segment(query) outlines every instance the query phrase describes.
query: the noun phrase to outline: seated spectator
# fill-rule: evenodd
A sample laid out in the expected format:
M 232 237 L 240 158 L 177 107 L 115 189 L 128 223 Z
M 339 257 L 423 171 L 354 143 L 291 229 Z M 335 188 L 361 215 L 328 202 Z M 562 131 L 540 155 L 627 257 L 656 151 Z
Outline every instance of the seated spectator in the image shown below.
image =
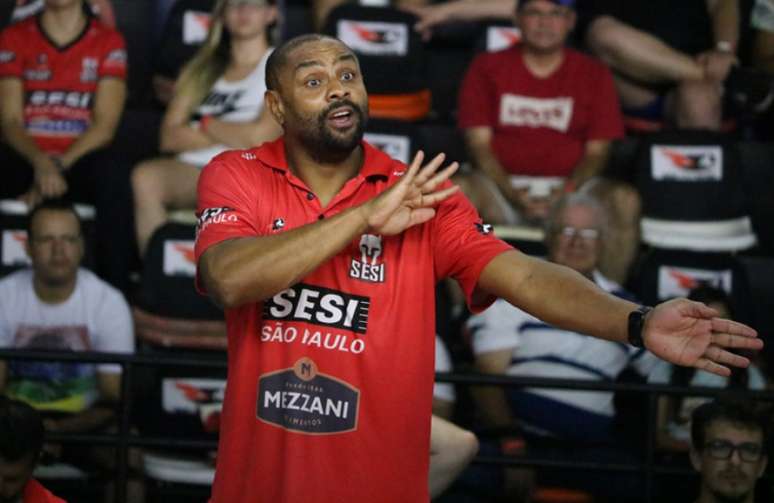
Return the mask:
M 167 18 L 156 53 L 155 69 L 152 81 L 156 99 L 165 106 L 169 104 L 174 94 L 175 83 L 183 66 L 188 63 L 207 38 L 211 21 L 211 13 L 215 4 L 215 0 L 177 0 L 172 7 Z
M 476 367 L 483 374 L 561 378 L 594 381 L 613 381 L 626 367 L 646 375 L 657 359 L 643 350 L 558 329 L 498 299 L 492 307 L 468 320 L 467 327 L 471 335 Z M 620 461 L 626 454 L 616 446 L 619 442 L 614 429 L 613 393 L 609 392 L 576 391 L 540 388 L 516 388 L 480 387 L 475 394 L 479 410 L 489 427 L 511 430 L 517 427 L 525 431 L 528 453 L 532 448 L 545 455 L 568 456 L 570 452 L 547 450 L 557 444 L 588 461 L 600 461 L 604 455 L 604 459 Z M 631 298 L 630 294 L 601 274 L 597 269 L 602 243 L 608 236 L 607 217 L 601 204 L 586 194 L 572 194 L 562 198 L 552 210 L 547 222 L 546 237 L 549 261 L 570 267 L 609 292 L 625 298 Z M 593 491 L 601 491 L 600 486 L 587 486 L 576 481 L 569 484 Z M 507 436 L 502 443 L 504 448 L 515 442 Z M 620 490 L 611 484 L 604 491 Z
M 26 403 L 0 396 L 0 501 L 11 503 L 64 503 L 64 500 L 55 496 L 31 476 L 39 460 L 43 444 L 44 434 L 43 422 L 38 412 Z
M 691 439 L 691 462 L 701 478 L 697 503 L 751 503 L 755 502 L 755 486 L 757 481 L 763 474 L 767 465 L 768 433 L 766 420 L 747 403 L 716 401 L 699 406 L 692 414 Z
M 95 204 L 96 210 L 97 271 L 118 288 L 126 289 L 130 245 L 123 229 L 131 219 L 131 197 L 127 168 L 111 156 L 107 148 L 113 139 L 122 111 L 126 93 L 126 53 L 122 36 L 93 17 L 80 0 L 46 0 L 44 9 L 40 14 L 8 27 L 0 33 L 0 124 L 2 131 L 0 162 L 4 169 L 3 182 L 0 186 L 0 198 L 21 197 L 31 206 L 44 199 L 66 196 L 70 200 Z
M 17 22 L 40 13 L 43 9 L 45 4 L 45 0 L 16 0 L 15 4 L 11 3 L 6 7 L 0 7 L 0 27 L 4 27 L 8 23 Z M 114 11 L 110 0 L 87 0 L 86 4 L 93 14 L 99 18 L 102 23 L 111 28 L 116 28 Z M 8 7 L 7 18 L 3 18 L 3 11 Z
M 87 270 L 79 268 L 83 253 L 83 240 L 79 219 L 72 206 L 59 200 L 47 200 L 32 211 L 29 217 L 27 250 L 32 263 L 31 269 L 20 270 L 0 280 L 0 347 L 12 348 L 130 353 L 134 351 L 133 327 L 129 308 L 121 293 Z M 103 431 L 115 422 L 114 405 L 120 398 L 121 382 L 121 367 L 116 364 L 92 364 L 25 361 L 0 362 L 0 392 L 28 403 L 46 413 L 45 424 L 48 431 L 75 433 Z M 76 446 L 70 451 L 64 450 L 63 460 L 82 461 L 84 448 Z M 102 453 L 101 463 L 112 462 L 110 457 L 94 448 L 94 458 Z
M 613 233 L 600 265 L 602 272 L 617 281 L 623 281 L 636 252 L 638 240 L 639 199 L 634 189 L 620 183 L 597 179 L 608 162 L 611 141 L 623 135 L 622 121 L 612 79 L 608 70 L 601 64 L 565 46 L 576 19 L 573 0 L 529 0 L 518 4 L 515 23 L 522 31 L 522 43 L 506 50 L 478 55 L 471 64 L 460 90 L 459 126 L 463 130 L 475 171 L 463 187 L 477 206 L 485 220 L 494 223 L 539 225 L 543 222 L 551 205 L 561 193 L 578 189 L 592 190 L 611 207 L 609 212 Z
M 765 378 L 757 367 L 752 365 L 745 369 L 733 369 L 731 376 L 727 378 L 699 370 L 673 366 L 660 360 L 649 376 L 649 382 L 659 384 L 669 384 L 677 386 L 704 387 L 723 387 L 731 389 L 742 389 L 761 390 L 765 388 Z M 712 400 L 707 397 L 698 397 L 669 395 L 660 397 L 658 405 L 657 446 L 664 450 L 678 452 L 687 452 L 690 445 L 690 419 L 694 410 L 701 405 Z M 689 299 L 701 302 L 718 311 L 721 318 L 734 319 L 734 314 L 729 297 L 724 291 L 708 286 L 702 286 L 690 292 Z
M 739 0 L 718 0 L 674 2 L 667 0 L 639 0 L 624 2 L 613 0 L 597 0 L 593 18 L 586 33 L 586 42 L 592 53 L 607 63 L 614 72 L 618 91 L 623 107 L 633 113 L 649 118 L 660 119 L 664 117 L 680 128 L 708 129 L 716 130 L 720 128 L 722 113 L 721 100 L 724 82 L 737 62 L 737 52 L 739 40 Z
M 196 186 L 201 168 L 219 153 L 230 148 L 248 148 L 276 138 L 282 131 L 263 105 L 265 65 L 272 50 L 268 40 L 268 28 L 276 19 L 277 11 L 273 3 L 262 0 L 219 0 L 214 9 L 212 23 L 207 41 L 183 71 L 177 83 L 175 95 L 163 119 L 160 142 L 162 151 L 176 154 L 174 158 L 159 158 L 141 162 L 132 174 L 135 202 L 136 233 L 140 251 L 143 256 L 153 232 L 165 222 L 169 208 L 194 208 L 196 203 Z

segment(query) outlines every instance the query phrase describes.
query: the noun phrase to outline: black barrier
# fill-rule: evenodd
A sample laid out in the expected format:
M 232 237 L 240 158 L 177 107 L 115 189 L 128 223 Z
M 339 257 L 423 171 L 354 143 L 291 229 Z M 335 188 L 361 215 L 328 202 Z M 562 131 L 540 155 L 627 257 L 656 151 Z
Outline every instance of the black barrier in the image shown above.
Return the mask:
M 659 395 L 724 396 L 730 393 L 757 401 L 774 401 L 774 391 L 729 390 L 718 388 L 570 380 L 565 379 L 504 376 L 476 374 L 436 373 L 436 382 L 464 385 L 546 388 L 591 391 L 627 391 L 648 394 L 648 417 L 645 462 L 636 464 L 595 463 L 508 456 L 477 456 L 473 463 L 500 466 L 536 467 L 639 473 L 646 477 L 646 501 L 653 502 L 653 477 L 658 474 L 687 474 L 691 471 L 672 467 L 659 466 L 655 464 L 655 449 L 656 401 Z M 128 447 L 217 448 L 217 441 L 177 439 L 151 436 L 139 437 L 131 433 L 130 420 L 133 401 L 130 392 L 134 368 L 147 366 L 158 367 L 180 366 L 225 369 L 227 365 L 226 359 L 201 359 L 190 357 L 88 352 L 59 352 L 32 350 L 0 349 L 0 360 L 48 360 L 89 363 L 118 363 L 123 367 L 121 395 L 118 413 L 119 430 L 114 434 L 68 434 L 60 433 L 47 435 L 48 439 L 60 442 L 116 446 L 116 465 L 115 502 L 125 503 L 128 474 Z

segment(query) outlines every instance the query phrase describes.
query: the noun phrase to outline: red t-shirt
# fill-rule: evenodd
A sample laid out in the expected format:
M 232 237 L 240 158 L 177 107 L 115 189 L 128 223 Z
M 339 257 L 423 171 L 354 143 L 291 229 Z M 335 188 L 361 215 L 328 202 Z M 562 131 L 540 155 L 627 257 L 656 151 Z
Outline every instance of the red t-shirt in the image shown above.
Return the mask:
M 437 280 L 450 275 L 458 279 L 470 299 L 481 271 L 490 260 L 511 247 L 495 238 L 479 219 L 472 205 L 459 193 L 440 204 L 434 219 L 392 237 L 364 234 L 293 287 L 264 302 L 245 305 L 225 312 L 228 330 L 228 381 L 225 393 L 217 467 L 212 499 L 214 503 L 264 502 L 332 502 L 407 503 L 428 501 L 429 436 L 434 365 L 434 291 Z M 312 223 L 369 200 L 397 181 L 407 168 L 364 142 L 364 166 L 324 209 L 303 182 L 288 170 L 282 138 L 251 150 L 227 152 L 215 158 L 201 173 L 198 196 L 199 227 L 195 250 L 197 260 L 207 248 L 226 239 L 272 235 Z
M 560 67 L 547 78 L 537 78 L 525 67 L 520 46 L 514 46 L 506 50 L 478 55 L 473 61 L 465 76 L 459 98 L 459 127 L 463 129 L 480 126 L 491 127 L 493 131 L 492 148 L 495 155 L 507 171 L 513 174 L 536 176 L 568 176 L 583 156 L 586 142 L 592 140 L 608 140 L 623 137 L 623 126 L 619 105 L 611 74 L 600 62 L 571 49 L 564 49 L 565 58 Z
M 49 154 L 62 154 L 91 124 L 95 95 L 99 81 L 108 77 L 125 79 L 127 68 L 124 40 L 118 32 L 105 26 L 95 18 L 90 17 L 82 33 L 71 43 L 63 47 L 56 46 L 44 33 L 40 24 L 40 16 L 34 16 L 13 25 L 0 32 L 0 78 L 9 77 L 22 79 L 24 92 L 24 118 L 27 131 L 33 138 L 40 149 Z
M 66 501 L 54 495 L 34 479 L 30 479 L 26 485 L 23 494 L 23 503 L 66 503 Z

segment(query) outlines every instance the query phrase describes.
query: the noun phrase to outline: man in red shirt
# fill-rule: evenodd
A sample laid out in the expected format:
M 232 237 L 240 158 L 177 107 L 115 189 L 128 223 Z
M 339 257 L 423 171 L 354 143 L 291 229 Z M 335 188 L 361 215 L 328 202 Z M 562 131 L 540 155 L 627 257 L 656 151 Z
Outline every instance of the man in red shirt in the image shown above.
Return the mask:
M 668 360 L 726 375 L 729 366 L 750 363 L 722 347 L 762 347 L 753 330 L 731 321 L 712 319 L 716 313 L 700 304 L 681 299 L 657 307 L 644 316 L 637 305 L 609 296 L 571 270 L 525 256 L 494 237 L 467 200 L 447 181 L 457 167 L 455 162 L 441 170 L 442 154 L 424 166 L 421 152 L 409 166 L 393 160 L 361 140 L 367 113 L 367 95 L 355 54 L 338 40 L 310 34 L 289 41 L 274 52 L 267 65 L 267 106 L 284 130 L 284 137 L 255 149 L 223 153 L 206 166 L 199 181 L 199 226 L 195 250 L 201 287 L 226 309 L 229 368 L 212 502 L 428 502 L 428 462 L 434 350 L 434 286 L 441 277 L 457 278 L 471 308 L 477 312 L 499 296 L 558 326 L 618 341 L 643 336 L 648 349 Z
M 591 190 L 611 206 L 613 240 L 602 257 L 601 266 L 603 274 L 622 283 L 638 246 L 639 199 L 634 188 L 598 178 L 608 160 L 611 141 L 623 137 L 623 126 L 618 99 L 611 74 L 603 64 L 567 47 L 566 42 L 576 22 L 573 0 L 528 0 L 518 3 L 515 22 L 523 34 L 521 43 L 502 51 L 480 54 L 472 62 L 462 85 L 459 100 L 459 126 L 463 131 L 475 170 L 466 189 L 486 220 L 496 223 L 542 224 L 551 205 L 562 191 Z
M 25 403 L 0 396 L 0 503 L 64 503 L 64 500 L 55 496 L 31 477 L 39 457 L 43 444 L 44 430 L 42 420 L 37 411 Z
M 43 12 L 8 27 L 0 33 L 0 127 L 2 134 L 0 145 L 0 163 L 3 167 L 3 182 L 0 186 L 0 198 L 21 197 L 31 206 L 43 199 L 65 196 L 73 201 L 90 203 L 96 207 L 97 262 L 99 274 L 121 289 L 126 289 L 127 250 L 131 250 L 131 242 L 126 243 L 126 226 L 130 224 L 132 202 L 128 169 L 106 150 L 113 139 L 123 108 L 126 92 L 127 59 L 123 37 L 93 16 L 81 0 L 46 0 Z

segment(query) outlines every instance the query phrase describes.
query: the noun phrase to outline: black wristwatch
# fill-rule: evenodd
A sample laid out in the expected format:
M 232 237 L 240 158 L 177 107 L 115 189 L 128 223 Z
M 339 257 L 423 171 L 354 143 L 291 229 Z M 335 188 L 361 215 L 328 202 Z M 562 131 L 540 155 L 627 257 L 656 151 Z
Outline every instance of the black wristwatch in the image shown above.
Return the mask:
M 631 312 L 628 317 L 628 342 L 633 346 L 640 348 L 644 348 L 644 343 L 642 334 L 646 315 L 654 308 L 640 305 L 636 310 Z

